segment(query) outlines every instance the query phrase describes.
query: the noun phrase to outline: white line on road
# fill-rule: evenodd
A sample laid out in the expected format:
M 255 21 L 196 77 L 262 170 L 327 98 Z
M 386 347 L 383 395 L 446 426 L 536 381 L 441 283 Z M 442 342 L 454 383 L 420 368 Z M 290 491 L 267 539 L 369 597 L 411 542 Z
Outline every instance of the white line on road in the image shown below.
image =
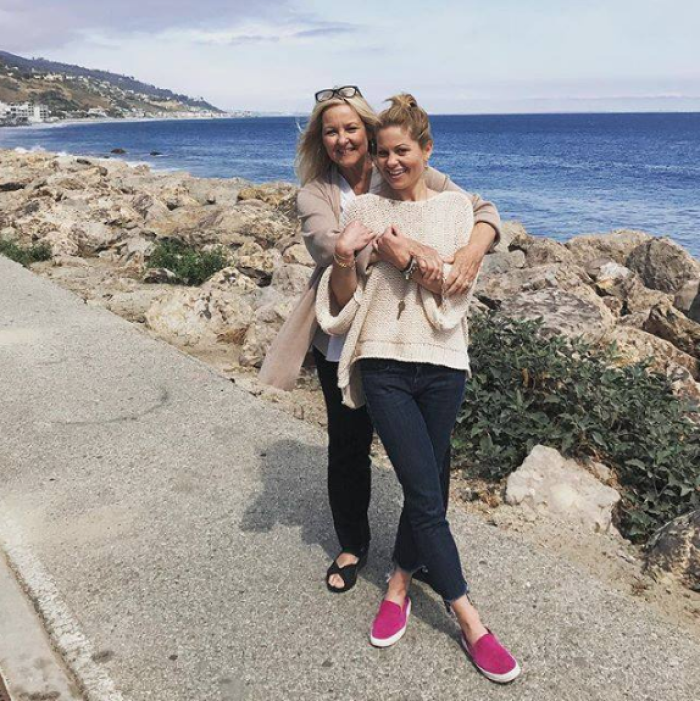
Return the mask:
M 53 644 L 62 657 L 65 664 L 75 676 L 87 701 L 128 701 L 118 690 L 107 672 L 93 658 L 95 651 L 67 606 L 62 601 L 53 580 L 33 553 L 17 524 L 4 514 L 0 519 L 0 536 L 9 564 L 43 620 Z

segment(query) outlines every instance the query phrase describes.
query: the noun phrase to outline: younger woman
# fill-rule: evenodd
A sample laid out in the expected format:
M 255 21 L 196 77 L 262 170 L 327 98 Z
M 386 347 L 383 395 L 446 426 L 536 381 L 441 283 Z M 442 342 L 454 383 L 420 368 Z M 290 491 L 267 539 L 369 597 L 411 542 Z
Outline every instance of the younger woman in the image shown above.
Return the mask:
M 409 94 L 391 98 L 392 106 L 378 117 L 376 163 L 386 185 L 383 197 L 376 194 L 359 195 L 344 211 L 340 225 L 357 220 L 365 227 L 344 229 L 337 240 L 333 265 L 322 275 L 315 308 L 320 326 L 331 335 L 347 334 L 338 365 L 338 384 L 347 407 L 366 406 L 401 483 L 405 498 L 394 547 L 395 568 L 369 635 L 373 645 L 384 648 L 397 642 L 406 630 L 411 604 L 408 594 L 413 574 L 424 568 L 429 572 L 431 585 L 450 605 L 460 625 L 464 649 L 481 672 L 495 682 L 510 682 L 520 674 L 518 663 L 483 624 L 469 598 L 457 548 L 446 518 L 445 470 L 449 468 L 450 437 L 464 393 L 466 376 L 469 369 L 467 313 L 470 294 L 447 296 L 443 281 L 415 283 L 416 259 L 410 255 L 403 270 L 380 261 L 365 278 L 357 274 L 355 256 L 367 244 L 367 231 L 384 232 L 373 244 L 381 259 L 399 235 L 433 248 L 446 259 L 469 241 L 474 222 L 473 203 L 461 193 L 430 191 L 424 178 L 433 146 L 428 117 Z M 442 275 L 450 274 L 447 264 Z

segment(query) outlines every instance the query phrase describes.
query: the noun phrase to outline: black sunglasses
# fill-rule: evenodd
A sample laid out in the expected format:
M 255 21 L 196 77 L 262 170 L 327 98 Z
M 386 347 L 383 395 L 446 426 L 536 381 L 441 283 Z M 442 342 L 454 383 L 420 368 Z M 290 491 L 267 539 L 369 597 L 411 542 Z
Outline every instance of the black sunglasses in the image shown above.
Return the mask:
M 336 96 L 342 98 L 351 98 L 357 95 L 362 97 L 362 94 L 357 86 L 343 86 L 341 87 L 321 90 L 315 93 L 315 99 L 317 103 L 323 102 L 331 99 Z

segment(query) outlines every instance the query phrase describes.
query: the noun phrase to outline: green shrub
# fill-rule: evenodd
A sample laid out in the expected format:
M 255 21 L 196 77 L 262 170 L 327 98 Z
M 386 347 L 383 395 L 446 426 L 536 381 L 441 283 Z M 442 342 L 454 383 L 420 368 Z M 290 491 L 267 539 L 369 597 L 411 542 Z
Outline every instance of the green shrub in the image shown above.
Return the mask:
M 43 261 L 50 260 L 52 256 L 52 251 L 50 245 L 43 242 L 28 246 L 22 246 L 11 241 L 0 240 L 0 254 L 5 256 L 16 262 L 21 264 L 26 267 L 33 263 Z
M 700 427 L 689 419 L 694 408 L 676 398 L 664 375 L 650 370 L 651 359 L 623 367 L 615 367 L 616 347 L 598 351 L 580 340 L 557 336 L 547 339 L 540 334 L 541 321 L 515 321 L 490 313 L 475 316 L 470 323 L 471 338 L 470 355 L 474 377 L 469 381 L 454 438 L 454 452 L 469 474 L 499 480 L 518 467 L 536 443 L 552 446 L 568 457 L 597 459 L 615 469 L 623 493 L 618 515 L 619 527 L 627 537 L 638 542 L 647 539 L 654 530 L 675 517 L 700 506 Z
M 215 273 L 224 268 L 229 264 L 228 256 L 223 249 L 208 251 L 201 251 L 178 240 L 168 239 L 162 241 L 157 244 L 147 264 L 148 268 L 165 268 L 176 274 L 185 284 L 194 285 L 200 285 Z

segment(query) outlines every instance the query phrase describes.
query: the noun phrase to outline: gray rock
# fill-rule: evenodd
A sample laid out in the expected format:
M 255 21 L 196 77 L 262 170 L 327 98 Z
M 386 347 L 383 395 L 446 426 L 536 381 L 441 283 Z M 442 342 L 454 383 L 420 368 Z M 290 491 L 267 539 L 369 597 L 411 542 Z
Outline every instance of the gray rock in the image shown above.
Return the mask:
M 615 490 L 602 484 L 575 461 L 564 458 L 556 449 L 537 444 L 520 467 L 508 477 L 506 489 L 506 502 L 511 505 L 522 505 L 533 511 L 580 523 L 596 532 L 615 532 L 612 522 L 612 510 L 621 497 Z
M 513 220 L 502 222 L 501 229 L 501 238 L 495 249 L 495 252 L 506 252 L 510 250 L 520 250 L 536 238 L 528 234 L 521 222 Z
M 609 346 L 612 342 L 616 344 L 619 365 L 625 365 L 639 362 L 647 358 L 653 358 L 652 368 L 662 373 L 667 374 L 675 372 L 675 368 L 679 366 L 685 369 L 694 379 L 700 379 L 700 364 L 697 359 L 679 349 L 670 342 L 643 330 L 630 326 L 618 325 L 611 328 L 600 340 L 601 346 Z
M 303 265 L 287 263 L 279 266 L 273 273 L 271 285 L 277 291 L 285 295 L 294 296 L 299 296 L 307 289 L 311 273 L 308 267 Z
M 526 262 L 527 266 L 532 267 L 554 263 L 558 264 L 575 265 L 577 261 L 573 254 L 567 249 L 565 245 L 553 240 L 545 238 L 534 238 L 525 248 Z
M 566 290 L 572 290 L 580 288 L 587 276 L 584 270 L 577 266 L 563 266 L 556 264 L 549 264 L 530 268 L 524 268 L 512 267 L 502 274 L 495 270 L 483 268 L 489 272 L 478 276 L 474 294 L 483 302 L 492 308 L 497 308 L 506 300 L 525 290 L 531 291 L 550 288 L 556 288 Z M 484 266 L 490 258 L 497 256 L 496 268 L 504 261 L 502 254 L 493 254 L 484 258 Z M 521 251 L 513 251 L 506 255 L 515 256 L 512 260 L 516 263 L 526 255 Z
M 182 282 L 182 279 L 175 273 L 165 268 L 148 268 L 145 273 L 143 279 L 144 283 L 159 284 L 177 284 Z
M 692 590 L 700 592 L 700 509 L 679 517 L 662 527 L 652 538 L 647 547 L 646 568 L 651 571 L 667 573 L 684 585 Z
M 153 289 L 140 289 L 129 292 L 116 293 L 107 301 L 106 306 L 109 310 L 130 321 L 138 323 L 145 323 L 146 317 L 146 313 L 156 301 L 170 293 L 162 288 L 155 288 Z
M 675 293 L 682 288 L 687 281 L 700 278 L 700 264 L 684 248 L 667 238 L 651 239 L 632 250 L 627 258 L 626 265 L 639 274 L 646 287 L 664 292 Z
M 267 352 L 282 325 L 294 308 L 296 300 L 290 297 L 278 296 L 273 294 L 273 299 L 256 310 L 251 323 L 246 333 L 238 363 L 245 367 L 260 367 Z
M 520 269 L 526 266 L 526 257 L 524 252 L 520 250 L 508 251 L 496 251 L 484 257 L 480 271 L 480 276 L 499 275 L 507 273 L 514 269 Z
M 680 312 L 671 303 L 667 302 L 653 306 L 643 326 L 644 330 L 668 341 L 681 350 L 697 359 L 700 359 L 700 324 L 693 321 Z
M 579 265 L 586 267 L 594 260 L 603 257 L 614 261 L 622 265 L 627 265 L 626 261 L 631 251 L 640 245 L 652 239 L 650 234 L 639 231 L 621 229 L 605 234 L 597 234 L 579 235 L 571 238 L 564 244 L 574 256 Z
M 525 290 L 503 301 L 500 308 L 500 313 L 516 319 L 531 319 L 542 317 L 543 321 L 542 332 L 545 336 L 561 334 L 573 337 L 582 336 L 590 342 L 600 339 L 614 324 L 614 316 L 589 288 L 581 287 L 574 293 L 555 288 L 551 288 L 532 291 Z
M 680 310 L 693 321 L 700 323 L 700 279 L 694 279 L 688 281 L 680 288 L 675 297 L 673 303 L 676 308 Z
M 255 283 L 234 268 L 226 268 L 215 275 L 200 288 L 179 288 L 171 294 L 156 301 L 145 313 L 146 325 L 164 339 L 181 346 L 198 346 L 215 344 L 220 340 L 242 339 L 253 318 L 253 303 L 248 293 L 257 289 Z

